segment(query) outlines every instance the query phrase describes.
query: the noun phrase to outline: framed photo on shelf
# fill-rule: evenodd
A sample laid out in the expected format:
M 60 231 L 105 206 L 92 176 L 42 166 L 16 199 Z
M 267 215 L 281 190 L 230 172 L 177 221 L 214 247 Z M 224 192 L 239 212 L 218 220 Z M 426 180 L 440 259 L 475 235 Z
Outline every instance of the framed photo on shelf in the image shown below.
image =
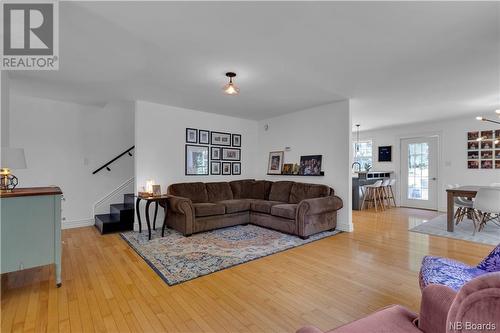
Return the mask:
M 198 143 L 197 139 L 198 137 L 198 130 L 196 129 L 190 128 L 186 128 L 186 143 Z
M 211 147 L 211 160 L 220 160 L 221 158 L 221 148 L 217 147 Z
M 241 163 L 239 162 L 233 162 L 232 165 L 232 174 L 235 175 L 241 175 Z
M 290 175 L 293 174 L 293 167 L 294 165 L 290 163 L 291 164 L 283 164 L 282 170 L 282 174 L 286 175 Z
M 231 134 L 229 133 L 217 132 L 213 131 L 211 132 L 210 133 L 210 144 L 212 145 L 227 146 L 231 146 Z
M 210 135 L 208 130 L 200 130 L 202 129 L 198 130 L 198 143 L 201 144 L 209 144 L 210 140 Z
M 241 134 L 232 134 L 232 146 L 235 147 L 241 147 Z
M 322 155 L 309 155 L 307 156 L 301 156 L 300 159 L 300 169 L 299 174 L 302 175 L 321 175 L 322 159 Z
M 284 156 L 284 151 L 275 151 L 269 153 L 268 169 L 267 172 L 269 174 L 281 174 Z
M 231 171 L 232 165 L 231 167 L 231 162 L 222 162 L 222 175 L 231 175 Z
M 209 175 L 209 146 L 188 145 L 188 143 L 185 147 L 185 175 Z
M 241 157 L 241 150 L 238 148 L 222 148 L 221 151 L 222 160 L 240 161 Z
M 161 196 L 161 185 L 152 185 L 153 196 Z
M 221 164 L 220 162 L 216 162 L 212 161 L 211 164 L 211 175 L 220 175 L 221 173 Z

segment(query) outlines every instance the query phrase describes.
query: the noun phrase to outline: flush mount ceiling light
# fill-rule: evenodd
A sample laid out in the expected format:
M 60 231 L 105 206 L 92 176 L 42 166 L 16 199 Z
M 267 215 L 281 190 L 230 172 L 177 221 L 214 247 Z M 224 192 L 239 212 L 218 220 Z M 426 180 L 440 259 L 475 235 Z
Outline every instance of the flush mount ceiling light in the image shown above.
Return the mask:
M 228 72 L 224 75 L 229 78 L 229 83 L 224 86 L 223 89 L 224 93 L 228 95 L 238 95 L 240 90 L 233 82 L 233 78 L 236 77 L 236 73 L 232 72 Z

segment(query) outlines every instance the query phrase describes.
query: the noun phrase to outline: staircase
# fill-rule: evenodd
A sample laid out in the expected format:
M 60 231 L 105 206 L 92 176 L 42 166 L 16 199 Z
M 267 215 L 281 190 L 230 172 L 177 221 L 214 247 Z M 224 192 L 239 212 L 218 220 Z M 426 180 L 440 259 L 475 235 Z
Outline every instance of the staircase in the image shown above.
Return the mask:
M 134 220 L 134 194 L 124 194 L 123 203 L 111 204 L 110 207 L 110 214 L 103 214 L 95 215 L 95 225 L 98 230 L 103 234 L 114 232 L 122 231 L 133 230 Z

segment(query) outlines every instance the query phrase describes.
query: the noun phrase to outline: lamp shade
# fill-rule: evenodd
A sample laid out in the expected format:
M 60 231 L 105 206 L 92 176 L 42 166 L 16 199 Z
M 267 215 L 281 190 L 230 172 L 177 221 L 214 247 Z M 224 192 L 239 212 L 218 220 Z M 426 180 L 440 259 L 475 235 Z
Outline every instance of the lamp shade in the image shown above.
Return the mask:
M 20 148 L 15 148 L 1 147 L 1 155 L 0 166 L 1 168 L 16 169 L 24 169 L 27 167 L 24 153 L 24 149 Z

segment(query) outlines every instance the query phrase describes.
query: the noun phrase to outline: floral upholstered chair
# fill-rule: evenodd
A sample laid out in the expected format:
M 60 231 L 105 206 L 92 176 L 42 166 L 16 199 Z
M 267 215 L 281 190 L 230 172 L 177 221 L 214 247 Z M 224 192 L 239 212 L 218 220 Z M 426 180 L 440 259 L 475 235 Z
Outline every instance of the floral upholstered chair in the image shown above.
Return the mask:
M 457 291 L 467 282 L 478 276 L 492 272 L 500 272 L 500 245 L 499 243 L 493 251 L 475 267 L 467 265 L 461 262 L 446 258 L 441 257 L 427 256 L 423 258 L 422 265 L 420 271 L 419 278 L 420 288 L 423 290 L 428 284 L 438 284 L 447 286 Z

